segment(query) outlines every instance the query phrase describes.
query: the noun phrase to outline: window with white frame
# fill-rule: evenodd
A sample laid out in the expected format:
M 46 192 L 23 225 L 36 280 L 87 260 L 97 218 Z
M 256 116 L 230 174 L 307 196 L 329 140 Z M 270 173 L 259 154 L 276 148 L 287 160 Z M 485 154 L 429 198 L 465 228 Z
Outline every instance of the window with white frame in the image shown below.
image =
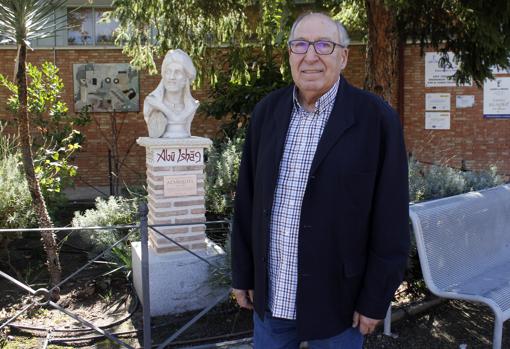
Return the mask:
M 118 25 L 118 21 L 112 21 L 108 23 L 100 22 L 101 17 L 106 11 L 110 11 L 112 8 L 105 8 L 87 7 L 75 8 L 69 7 L 67 10 L 67 22 L 68 26 L 67 37 L 67 41 L 68 45 L 114 45 L 114 31 Z

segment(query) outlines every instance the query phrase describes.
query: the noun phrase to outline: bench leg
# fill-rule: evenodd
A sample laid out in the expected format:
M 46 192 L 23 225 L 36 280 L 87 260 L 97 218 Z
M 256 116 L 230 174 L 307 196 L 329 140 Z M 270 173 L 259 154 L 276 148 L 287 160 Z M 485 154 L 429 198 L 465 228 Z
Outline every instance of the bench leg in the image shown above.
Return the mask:
M 392 311 L 391 302 L 390 304 L 387 311 L 386 316 L 384 320 L 384 332 L 383 330 L 384 335 L 388 336 L 392 336 L 391 329 L 391 319 Z
M 495 320 L 493 340 L 493 349 L 501 349 L 502 344 L 503 326 L 503 322 L 500 318 L 496 316 Z

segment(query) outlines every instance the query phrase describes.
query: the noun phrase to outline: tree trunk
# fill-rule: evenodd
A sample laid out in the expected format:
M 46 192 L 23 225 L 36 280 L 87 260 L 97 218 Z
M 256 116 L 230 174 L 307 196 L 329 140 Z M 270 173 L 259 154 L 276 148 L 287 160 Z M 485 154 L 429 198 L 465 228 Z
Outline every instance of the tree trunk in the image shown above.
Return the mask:
M 19 56 L 16 77 L 16 81 L 18 89 L 19 106 L 18 113 L 18 123 L 22 155 L 22 160 L 28 185 L 32 200 L 32 205 L 41 228 L 52 228 L 53 224 L 47 210 L 44 198 L 42 194 L 38 180 L 35 173 L 31 145 L 31 141 L 27 103 L 26 59 L 26 52 L 27 48 L 25 44 L 21 42 L 19 50 Z M 41 238 L 47 257 L 47 265 L 50 276 L 50 281 L 51 285 L 56 285 L 61 279 L 61 268 L 55 234 L 53 231 L 41 232 Z
M 395 102 L 397 90 L 398 78 L 398 50 L 399 40 L 396 21 L 396 18 L 391 10 L 386 7 L 383 0 L 365 0 L 368 24 L 368 38 L 366 56 L 366 68 L 364 88 L 378 94 L 392 105 Z

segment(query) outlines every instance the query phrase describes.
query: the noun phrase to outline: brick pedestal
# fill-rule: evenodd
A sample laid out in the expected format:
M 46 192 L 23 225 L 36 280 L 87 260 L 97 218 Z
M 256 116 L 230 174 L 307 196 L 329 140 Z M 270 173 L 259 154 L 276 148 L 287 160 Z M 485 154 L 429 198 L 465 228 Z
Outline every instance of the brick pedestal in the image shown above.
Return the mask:
M 147 181 L 149 214 L 148 219 L 149 225 L 164 225 L 160 227 L 155 227 L 158 231 L 190 249 L 195 253 L 215 264 L 224 252 L 205 237 L 205 218 L 204 161 L 203 156 L 204 150 L 212 144 L 210 139 L 198 137 L 192 137 L 184 139 L 167 139 L 142 137 L 136 143 L 146 148 Z M 150 311 L 152 316 L 163 315 L 204 308 L 226 291 L 221 289 L 213 288 L 209 282 L 210 270 L 208 264 L 166 239 L 149 228 L 149 250 L 148 261 L 149 277 Z M 132 242 L 133 277 L 134 285 L 139 298 L 143 295 L 142 279 L 141 250 L 139 242 Z M 163 226 L 170 224 L 179 224 L 179 226 Z
M 204 161 L 203 157 L 204 149 L 208 148 L 212 143 L 210 139 L 199 137 L 193 137 L 182 139 L 171 139 L 142 137 L 137 140 L 138 144 L 146 148 L 147 181 L 149 214 L 148 219 L 149 225 L 182 224 L 189 223 L 194 225 L 155 228 L 160 232 L 192 250 L 205 250 L 205 225 L 196 225 L 205 221 Z M 149 234 L 151 248 L 157 253 L 182 251 L 182 249 L 150 229 Z

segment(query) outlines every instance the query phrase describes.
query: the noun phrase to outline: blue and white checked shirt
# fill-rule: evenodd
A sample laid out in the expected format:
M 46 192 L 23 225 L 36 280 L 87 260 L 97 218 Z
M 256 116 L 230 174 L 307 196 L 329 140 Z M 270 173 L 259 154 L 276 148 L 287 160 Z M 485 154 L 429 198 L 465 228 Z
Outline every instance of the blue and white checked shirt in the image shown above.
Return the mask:
M 271 213 L 269 255 L 269 294 L 268 305 L 273 317 L 289 319 L 296 319 L 296 309 L 295 305 L 298 275 L 298 240 L 302 200 L 304 195 L 312 162 L 322 133 L 331 113 L 337 93 L 339 82 L 337 81 L 331 89 L 318 99 L 315 105 L 315 112 L 308 112 L 298 103 L 296 87 L 294 91 L 294 101 L 290 124 L 287 134 Z

